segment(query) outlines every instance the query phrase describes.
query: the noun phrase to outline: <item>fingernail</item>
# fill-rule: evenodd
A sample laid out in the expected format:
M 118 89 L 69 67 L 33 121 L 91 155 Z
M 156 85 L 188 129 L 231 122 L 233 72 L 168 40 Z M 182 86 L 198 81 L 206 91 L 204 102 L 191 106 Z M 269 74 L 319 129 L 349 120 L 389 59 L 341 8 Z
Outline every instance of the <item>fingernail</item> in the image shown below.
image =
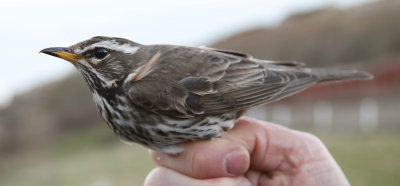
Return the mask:
M 236 150 L 232 152 L 231 152 L 225 156 L 224 163 L 225 169 L 228 174 L 235 175 L 239 175 L 243 173 L 247 167 L 246 166 L 247 152 L 246 152 L 243 150 Z

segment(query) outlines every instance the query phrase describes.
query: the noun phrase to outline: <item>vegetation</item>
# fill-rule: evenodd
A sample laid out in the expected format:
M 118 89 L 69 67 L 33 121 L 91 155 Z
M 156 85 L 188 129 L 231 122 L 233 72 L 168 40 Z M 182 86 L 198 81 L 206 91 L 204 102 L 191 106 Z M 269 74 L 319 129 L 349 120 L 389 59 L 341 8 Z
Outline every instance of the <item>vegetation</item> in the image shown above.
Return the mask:
M 398 174 L 400 171 L 400 160 L 399 162 L 400 152 L 399 144 L 400 138 L 400 134 L 396 133 L 378 133 L 380 134 L 367 135 L 355 134 L 346 136 L 322 134 L 318 135 L 327 146 L 331 153 L 343 170 L 345 174 L 352 184 L 353 185 L 365 186 L 384 185 L 400 185 L 400 178 Z
M 46 147 L 42 148 L 38 148 L 28 154 L 21 154 L 17 156 L 3 158 L 0 168 L 0 185 L 15 186 L 21 186 L 28 185 L 33 186 L 54 185 L 61 186 L 82 185 L 97 186 L 130 185 L 142 185 L 147 174 L 155 165 L 149 156 L 147 150 L 143 147 L 136 145 L 128 145 L 122 142 L 115 136 L 104 126 L 70 133 L 61 136 Z

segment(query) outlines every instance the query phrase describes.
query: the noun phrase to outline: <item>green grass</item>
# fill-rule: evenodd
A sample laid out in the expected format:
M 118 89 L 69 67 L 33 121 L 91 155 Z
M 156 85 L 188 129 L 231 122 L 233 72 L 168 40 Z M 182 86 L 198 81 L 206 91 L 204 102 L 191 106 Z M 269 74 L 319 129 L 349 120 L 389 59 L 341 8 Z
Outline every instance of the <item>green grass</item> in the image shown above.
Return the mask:
M 48 147 L 44 147 L 34 152 L 7 158 L 0 163 L 0 185 L 15 186 L 43 186 L 47 185 L 68 186 L 72 185 L 99 186 L 142 185 L 146 175 L 155 165 L 149 157 L 146 149 L 137 145 L 127 145 L 121 142 L 104 127 L 88 131 L 81 131 L 58 138 Z M 371 185 L 400 185 L 400 134 L 349 135 L 343 136 L 328 134 L 320 134 L 319 136 L 326 145 L 344 171 L 350 181 L 354 185 L 366 186 Z
M 347 177 L 353 185 L 367 186 L 384 185 L 400 185 L 400 134 L 376 134 L 372 135 L 356 135 L 350 136 L 320 135 L 321 140 L 325 143 L 329 150 L 343 170 Z
M 66 186 L 78 186 L 82 185 L 87 186 L 142 185 L 147 174 L 155 165 L 150 158 L 146 149 L 137 145 L 128 145 L 123 143 L 110 133 L 112 132 L 104 128 L 89 131 L 77 132 L 68 136 L 64 136 L 54 142 L 49 148 L 45 148 L 41 151 L 22 155 L 16 158 L 12 158 L 0 166 L 0 185 L 15 186 L 23 186 L 27 185 L 34 186 L 45 186 L 49 185 Z

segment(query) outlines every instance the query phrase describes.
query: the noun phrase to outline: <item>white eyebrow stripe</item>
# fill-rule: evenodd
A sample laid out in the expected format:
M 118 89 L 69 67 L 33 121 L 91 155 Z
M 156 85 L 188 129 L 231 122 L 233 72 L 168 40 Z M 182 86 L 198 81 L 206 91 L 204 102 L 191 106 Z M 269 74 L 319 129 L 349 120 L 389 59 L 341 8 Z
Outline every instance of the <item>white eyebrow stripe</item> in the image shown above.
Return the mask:
M 77 54 L 81 54 L 87 51 L 88 50 L 93 49 L 97 47 L 101 47 L 106 48 L 112 50 L 119 51 L 126 54 L 133 54 L 137 52 L 137 51 L 141 48 L 137 46 L 133 46 L 128 43 L 122 45 L 114 40 L 106 40 L 108 41 L 103 41 L 96 43 L 93 44 L 82 49 L 76 48 L 78 49 L 74 49 L 74 53 Z

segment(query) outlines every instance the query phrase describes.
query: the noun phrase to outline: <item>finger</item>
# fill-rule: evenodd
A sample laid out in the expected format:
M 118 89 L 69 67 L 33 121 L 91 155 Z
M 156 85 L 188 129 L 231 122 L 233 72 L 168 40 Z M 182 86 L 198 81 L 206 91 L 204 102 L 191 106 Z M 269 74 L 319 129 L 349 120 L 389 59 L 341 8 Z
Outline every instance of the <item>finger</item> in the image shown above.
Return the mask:
M 310 159 L 321 153 L 320 150 L 325 149 L 321 142 L 315 137 L 307 133 L 297 131 L 271 123 L 258 120 L 246 117 L 242 117 L 236 122 L 235 126 L 228 134 L 225 138 L 234 143 L 240 143 L 251 153 L 251 167 L 253 170 L 266 171 L 274 171 L 278 170 L 283 171 L 295 170 Z
M 316 137 L 308 133 L 293 130 L 277 125 L 248 118 L 242 118 L 236 123 L 236 127 L 228 134 L 227 139 L 233 141 L 244 144 L 251 153 L 251 170 L 246 172 L 246 176 L 253 185 L 286 185 L 290 183 L 307 183 L 307 185 L 350 185 L 340 168 L 321 141 Z M 242 136 L 252 136 L 247 138 Z
M 186 148 L 184 152 L 178 155 L 172 156 L 165 154 L 152 151 L 152 157 L 158 165 L 168 167 L 191 177 L 198 178 L 210 178 L 242 175 L 248 169 L 250 162 L 250 157 L 247 149 L 239 144 L 231 142 L 225 139 L 215 139 L 208 141 L 201 141 L 189 144 Z
M 207 179 L 197 179 L 189 177 L 179 173 L 167 168 L 159 167 L 152 170 L 146 178 L 144 185 L 147 186 L 188 186 L 186 185 L 195 186 L 205 186 L 203 185 L 212 186 L 218 186 L 222 185 L 231 186 L 251 186 L 250 182 L 246 178 L 242 177 L 227 177 Z
M 153 151 L 152 155 L 157 164 L 163 166 L 168 167 L 191 177 L 198 178 L 208 178 L 228 176 L 240 175 L 246 172 L 249 166 L 250 156 L 251 154 L 251 165 L 252 169 L 263 171 L 273 171 L 278 169 L 285 170 L 291 170 L 298 167 L 305 161 L 305 157 L 309 155 L 312 157 L 313 151 L 308 147 L 313 146 L 305 142 L 307 137 L 302 133 L 270 123 L 248 118 L 241 118 L 235 123 L 235 127 L 226 134 L 224 138 L 195 142 L 187 145 L 184 152 L 176 156 L 171 156 Z
M 272 185 L 270 186 L 277 185 L 307 185 L 305 184 L 293 184 L 293 179 L 292 181 L 288 175 L 287 177 L 284 173 L 280 173 L 278 172 L 274 174 L 273 173 L 269 174 L 267 174 L 263 172 L 251 170 L 247 172 L 246 173 L 245 177 L 248 179 L 252 186 L 253 185 L 258 185 L 267 186 Z M 308 175 L 308 177 L 312 177 L 310 176 Z

